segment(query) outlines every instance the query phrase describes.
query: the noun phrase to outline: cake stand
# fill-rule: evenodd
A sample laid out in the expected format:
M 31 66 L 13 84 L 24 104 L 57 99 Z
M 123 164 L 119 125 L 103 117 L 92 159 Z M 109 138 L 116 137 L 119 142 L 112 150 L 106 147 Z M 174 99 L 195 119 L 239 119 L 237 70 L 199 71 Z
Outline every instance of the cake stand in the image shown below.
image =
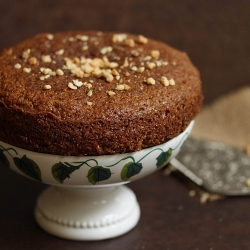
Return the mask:
M 40 227 L 49 233 L 62 238 L 73 240 L 101 240 L 116 237 L 127 232 L 136 226 L 140 217 L 140 208 L 135 195 L 125 184 L 143 177 L 166 165 L 178 153 L 181 146 L 190 133 L 194 122 L 192 121 L 186 130 L 171 140 L 163 144 L 136 152 L 112 155 L 96 156 L 64 156 L 39 153 L 16 147 L 0 141 L 0 161 L 16 172 L 31 179 L 47 184 L 51 186 L 41 193 L 37 200 L 35 211 L 35 218 Z

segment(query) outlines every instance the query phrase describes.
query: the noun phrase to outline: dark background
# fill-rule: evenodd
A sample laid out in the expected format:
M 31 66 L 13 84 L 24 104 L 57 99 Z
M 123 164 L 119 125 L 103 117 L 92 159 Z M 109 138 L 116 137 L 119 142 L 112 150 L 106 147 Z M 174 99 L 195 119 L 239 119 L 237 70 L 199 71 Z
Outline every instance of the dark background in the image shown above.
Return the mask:
M 127 32 L 140 34 L 163 41 L 179 49 L 187 52 L 201 73 L 205 98 L 205 104 L 209 104 L 219 97 L 249 84 L 250 72 L 250 0 L 210 0 L 206 1 L 198 0 L 128 0 L 124 1 L 116 0 L 64 0 L 58 1 L 36 0 L 0 0 L 0 49 L 14 44 L 24 39 L 41 32 L 54 32 L 70 30 L 97 30 Z M 220 201 L 205 204 L 201 204 L 198 197 L 188 197 L 189 188 L 179 179 L 172 175 L 167 177 L 160 171 L 139 181 L 129 184 L 137 196 L 142 212 L 140 222 L 131 232 L 118 238 L 99 242 L 73 242 L 56 238 L 47 234 L 37 226 L 33 218 L 33 211 L 37 196 L 46 186 L 21 177 L 0 165 L 0 249 L 6 250 L 13 249 L 72 250 L 79 249 L 100 250 L 119 249 L 132 250 L 136 249 L 165 250 L 219 250 L 223 249 L 244 250 L 250 249 L 250 197 L 228 197 Z

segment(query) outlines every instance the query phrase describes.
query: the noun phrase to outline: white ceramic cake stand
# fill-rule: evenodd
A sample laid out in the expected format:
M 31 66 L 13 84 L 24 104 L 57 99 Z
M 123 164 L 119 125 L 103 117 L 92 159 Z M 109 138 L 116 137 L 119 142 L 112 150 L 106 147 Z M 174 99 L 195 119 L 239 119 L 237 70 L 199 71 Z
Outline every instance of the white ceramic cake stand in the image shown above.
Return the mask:
M 135 152 L 122 154 L 98 156 L 63 156 L 39 153 L 16 147 L 0 141 L 0 161 L 15 171 L 30 178 L 52 186 L 44 190 L 38 198 L 35 210 L 35 218 L 37 222 L 45 231 L 56 236 L 72 240 L 99 240 L 111 238 L 124 234 L 136 226 L 140 216 L 140 209 L 135 195 L 132 190 L 125 186 L 125 183 L 136 180 L 145 176 L 164 166 L 178 153 L 181 146 L 190 133 L 194 122 L 191 122 L 187 129 L 177 137 L 161 145 Z

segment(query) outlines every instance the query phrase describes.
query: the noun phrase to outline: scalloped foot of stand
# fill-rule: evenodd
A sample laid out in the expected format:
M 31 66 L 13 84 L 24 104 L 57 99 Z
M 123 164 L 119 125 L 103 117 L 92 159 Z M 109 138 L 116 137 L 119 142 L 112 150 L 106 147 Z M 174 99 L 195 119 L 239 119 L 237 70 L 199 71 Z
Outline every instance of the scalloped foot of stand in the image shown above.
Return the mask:
M 62 238 L 73 240 L 101 240 L 116 237 L 126 233 L 137 225 L 140 215 L 140 209 L 135 196 L 132 190 L 125 186 L 108 186 L 110 187 L 82 188 L 66 188 L 50 187 L 41 194 L 38 199 L 35 211 L 35 217 L 37 222 L 43 229 L 49 233 Z

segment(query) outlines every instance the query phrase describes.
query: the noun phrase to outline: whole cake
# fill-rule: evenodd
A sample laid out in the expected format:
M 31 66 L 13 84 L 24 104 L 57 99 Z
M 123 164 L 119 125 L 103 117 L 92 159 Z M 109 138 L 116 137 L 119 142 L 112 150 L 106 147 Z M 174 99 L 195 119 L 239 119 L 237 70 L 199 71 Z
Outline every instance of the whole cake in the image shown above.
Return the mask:
M 52 34 L 40 34 L 2 51 L 0 55 L 0 140 L 19 147 L 34 151 L 62 155 L 95 155 L 112 154 L 136 151 L 149 147 L 161 144 L 180 134 L 184 130 L 200 111 L 203 99 L 199 72 L 192 64 L 187 55 L 161 42 L 138 35 L 123 33 L 100 32 L 94 31 L 75 31 Z

